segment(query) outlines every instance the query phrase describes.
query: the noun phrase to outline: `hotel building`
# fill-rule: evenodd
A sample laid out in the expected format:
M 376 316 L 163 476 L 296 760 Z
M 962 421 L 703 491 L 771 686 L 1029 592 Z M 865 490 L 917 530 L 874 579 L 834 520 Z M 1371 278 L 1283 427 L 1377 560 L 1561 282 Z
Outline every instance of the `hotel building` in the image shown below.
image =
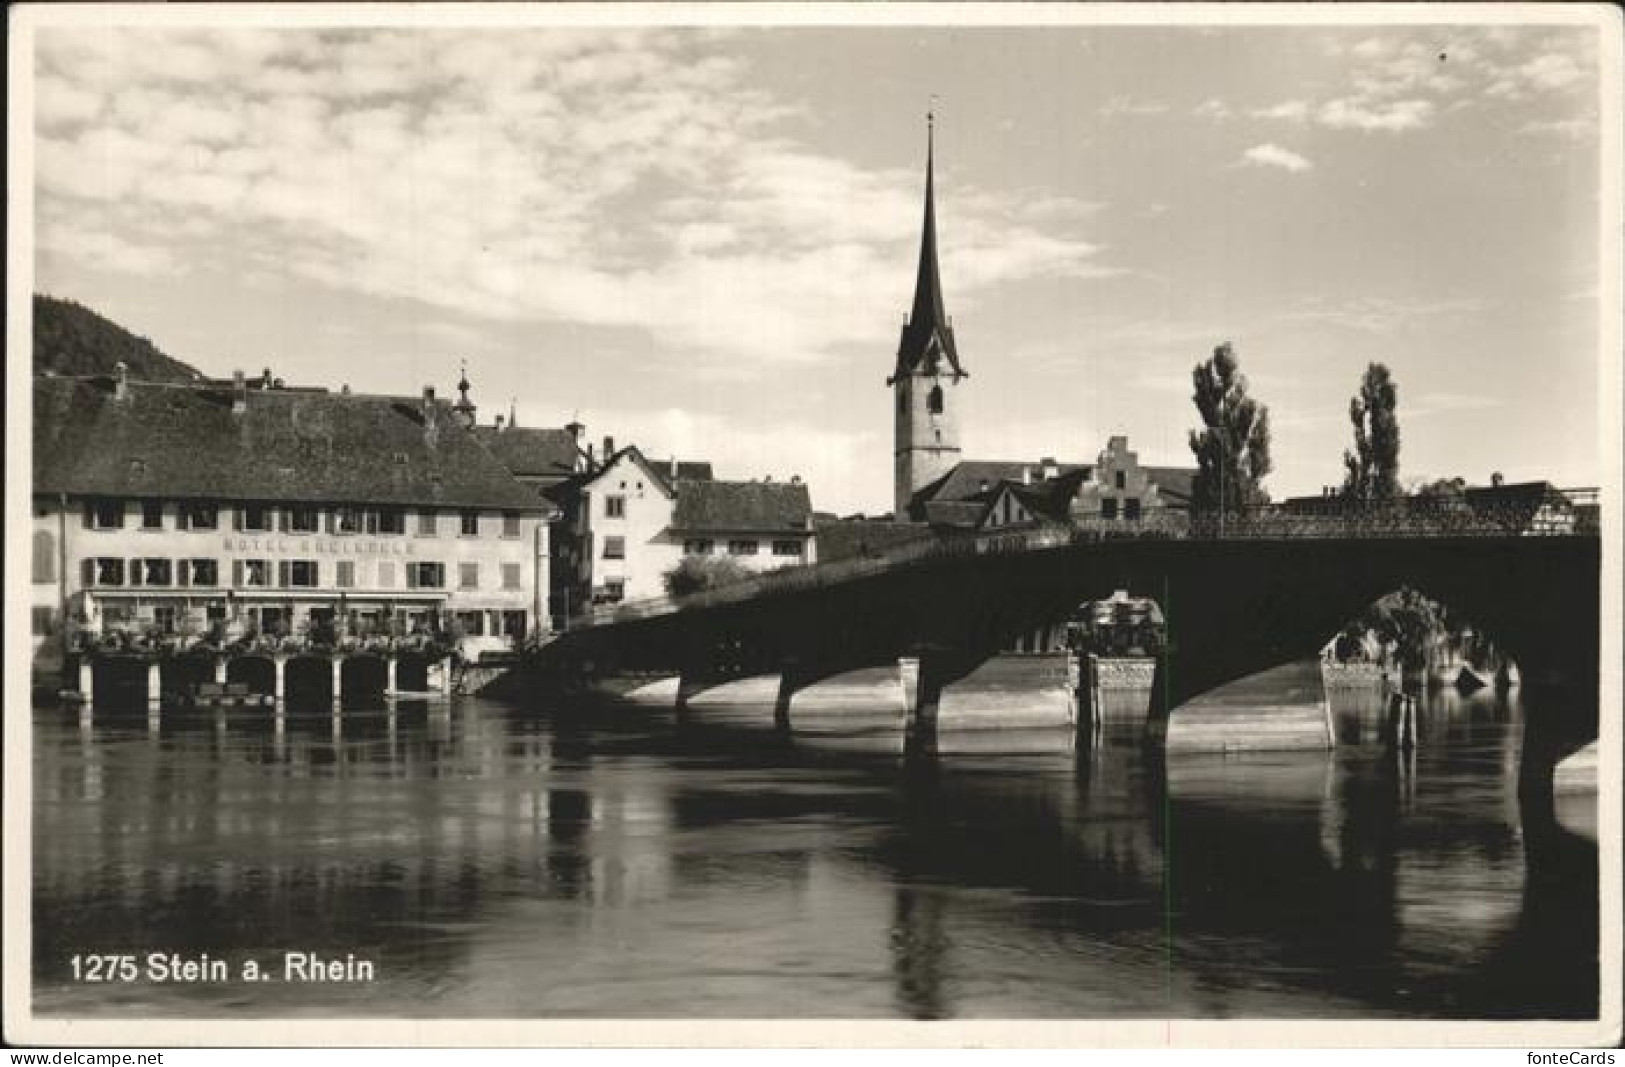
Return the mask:
M 34 382 L 32 609 L 36 649 L 75 630 L 237 635 L 252 632 L 291 634 L 448 631 L 462 638 L 465 655 L 506 646 L 547 626 L 548 522 L 556 509 L 512 476 L 471 431 L 465 415 L 426 389 L 419 399 L 282 387 L 269 378 L 181 386 L 133 381 L 117 377 L 37 377 Z

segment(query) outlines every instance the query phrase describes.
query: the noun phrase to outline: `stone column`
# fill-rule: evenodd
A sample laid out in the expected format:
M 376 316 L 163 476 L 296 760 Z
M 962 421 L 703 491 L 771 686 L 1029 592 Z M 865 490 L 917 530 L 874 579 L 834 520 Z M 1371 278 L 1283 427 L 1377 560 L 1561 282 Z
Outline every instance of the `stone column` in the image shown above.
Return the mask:
M 94 663 L 88 655 L 81 655 L 78 666 L 78 690 L 82 697 L 81 710 L 85 712 L 92 711 L 94 703 Z
M 331 662 L 332 684 L 331 698 L 333 707 L 337 709 L 341 706 L 342 698 L 342 673 L 343 657 L 334 654 Z
M 385 691 L 387 696 L 394 697 L 397 690 L 397 656 L 393 653 L 386 655 L 386 684 Z
M 154 660 L 147 665 L 146 694 L 146 707 L 149 712 L 157 711 L 161 707 L 162 690 L 161 669 L 158 661 Z
M 285 676 L 286 658 L 281 656 L 274 656 L 273 660 L 274 670 L 274 686 L 273 695 L 275 707 L 279 710 L 285 707 L 286 680 Z
M 222 656 L 216 658 L 214 662 L 213 673 L 214 683 L 222 687 L 222 692 L 228 680 L 228 671 L 226 659 Z
M 449 699 L 452 694 L 453 682 L 452 662 L 449 657 L 441 661 L 441 695 Z

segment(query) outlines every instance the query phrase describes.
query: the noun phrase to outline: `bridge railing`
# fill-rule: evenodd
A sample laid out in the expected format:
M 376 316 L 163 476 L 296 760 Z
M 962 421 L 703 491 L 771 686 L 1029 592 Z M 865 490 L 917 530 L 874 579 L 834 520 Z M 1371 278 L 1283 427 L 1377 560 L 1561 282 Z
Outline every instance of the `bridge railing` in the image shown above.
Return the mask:
M 1227 513 L 1190 514 L 1173 510 L 1149 512 L 1134 520 L 1075 518 L 1070 525 L 943 533 L 933 538 L 890 548 L 879 554 L 754 574 L 716 588 L 680 597 L 656 596 L 605 606 L 570 620 L 570 630 L 698 608 L 736 603 L 776 594 L 817 589 L 926 562 L 985 555 L 1023 553 L 1070 545 L 1131 540 L 1209 540 L 1398 539 L 1526 536 L 1597 536 L 1597 489 L 1567 489 L 1510 501 L 1475 502 L 1459 497 L 1429 498 L 1406 497 L 1379 504 L 1364 504 L 1331 498 L 1307 503 L 1258 505 Z

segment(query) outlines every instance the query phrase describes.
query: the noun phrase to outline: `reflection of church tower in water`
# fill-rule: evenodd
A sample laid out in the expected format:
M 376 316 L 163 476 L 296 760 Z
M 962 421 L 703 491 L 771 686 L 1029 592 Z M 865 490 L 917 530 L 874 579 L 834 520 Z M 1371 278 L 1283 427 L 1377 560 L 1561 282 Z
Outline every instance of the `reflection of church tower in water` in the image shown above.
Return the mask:
M 915 492 L 948 472 L 960 459 L 956 388 L 967 375 L 961 368 L 950 322 L 945 313 L 937 255 L 934 201 L 934 117 L 928 115 L 928 149 L 923 228 L 916 284 L 910 318 L 902 329 L 895 370 L 887 383 L 895 392 L 895 518 L 906 519 L 909 502 Z

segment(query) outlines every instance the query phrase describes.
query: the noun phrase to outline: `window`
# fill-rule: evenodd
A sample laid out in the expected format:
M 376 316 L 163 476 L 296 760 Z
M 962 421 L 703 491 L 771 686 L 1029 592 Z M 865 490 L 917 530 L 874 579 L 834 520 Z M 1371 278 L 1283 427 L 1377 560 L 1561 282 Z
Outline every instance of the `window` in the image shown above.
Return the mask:
M 604 591 L 605 599 L 611 602 L 618 602 L 624 599 L 625 591 L 624 580 L 609 580 L 605 582 Z
M 355 584 L 355 561 L 339 561 L 336 565 L 336 585 L 341 588 L 353 588 Z
M 392 588 L 395 583 L 395 564 L 391 561 L 379 561 L 377 568 L 377 583 L 380 588 Z
M 31 633 L 35 636 L 45 636 L 53 633 L 55 620 L 54 610 L 50 605 L 33 607 L 31 617 Z
M 176 608 L 171 605 L 159 605 L 154 607 L 153 612 L 154 626 L 160 632 L 166 634 L 174 634 L 176 627 Z
M 522 641 L 526 635 L 527 627 L 526 613 L 522 611 L 504 611 L 500 616 L 503 633 L 517 641 Z
M 1101 518 L 1111 520 L 1117 518 L 1117 498 L 1104 498 L 1101 504 Z
M 218 586 L 218 562 L 211 558 L 180 560 L 179 569 L 179 580 L 181 585 L 204 586 Z
M 191 501 L 181 503 L 178 508 L 178 527 L 183 530 L 212 530 L 218 528 L 218 505 L 208 502 Z
M 313 533 L 317 531 L 318 525 L 318 512 L 315 507 L 306 505 L 299 505 L 288 508 L 288 527 L 291 532 L 304 533 Z
M 775 540 L 772 544 L 773 555 L 784 557 L 800 557 L 803 551 L 801 542 L 797 540 Z
M 142 505 L 142 529 L 157 530 L 163 528 L 163 514 L 164 510 L 162 501 L 154 500 L 143 500 Z
M 1114 480 L 1115 488 L 1120 489 L 1126 488 L 1126 472 L 1119 470 L 1114 473 Z
M 268 587 L 271 583 L 270 561 L 266 560 L 238 560 L 234 565 L 234 584 L 247 587 Z
M 1135 496 L 1124 500 L 1124 519 L 1132 521 L 1138 521 L 1141 517 L 1141 500 Z
M 621 536 L 605 536 L 604 543 L 603 559 L 625 559 L 625 538 Z
M 475 562 L 464 562 L 459 564 L 459 589 L 476 589 L 479 585 L 479 564 Z
M 756 540 L 730 540 L 728 547 L 729 554 L 737 556 L 757 555 L 759 545 Z
M 927 403 L 929 413 L 934 415 L 941 414 L 944 409 L 944 402 L 943 393 L 940 385 L 934 385 L 928 394 Z
M 503 563 L 501 567 L 502 581 L 502 588 L 508 590 L 515 590 L 521 588 L 521 565 L 516 563 Z
M 406 578 L 408 588 L 443 588 L 445 584 L 445 573 L 444 564 L 435 562 L 406 563 Z
M 122 528 L 124 521 L 124 502 L 120 500 L 101 499 L 87 502 L 85 509 L 85 526 L 94 529 L 113 529 Z
M 99 558 L 86 562 L 91 564 L 90 569 L 92 579 L 90 583 L 96 586 L 122 586 L 124 582 L 125 561 L 120 558 Z
M 416 532 L 418 536 L 436 536 L 438 531 L 437 524 L 437 512 L 431 509 L 426 509 L 418 512 Z
M 485 613 L 481 611 L 466 611 L 456 613 L 458 627 L 464 636 L 483 636 L 485 631 Z
M 56 548 L 54 536 L 48 531 L 41 530 L 34 533 L 32 540 L 32 580 L 36 583 L 47 583 L 56 581 Z
M 279 561 L 278 566 L 279 585 L 286 587 L 307 588 L 315 587 L 318 583 L 318 567 L 316 561 L 302 560 Z
M 369 511 L 366 515 L 366 529 L 368 533 L 399 535 L 405 533 L 405 519 L 404 510 L 397 508 L 381 508 L 375 511 Z
M 505 511 L 502 515 L 502 537 L 507 538 L 516 538 L 520 536 L 521 528 L 521 517 L 518 511 Z
M 274 509 L 265 504 L 249 504 L 242 507 L 239 513 L 239 529 L 250 532 L 263 532 L 270 531 L 273 527 L 273 519 Z
M 714 549 L 714 540 L 706 538 L 697 538 L 684 541 L 684 553 L 694 555 L 710 555 Z
M 606 518 L 625 518 L 625 497 L 621 495 L 612 495 L 604 497 Z
M 460 515 L 460 535 L 467 537 L 475 537 L 479 535 L 479 513 L 475 511 L 462 511 Z
M 172 565 L 170 559 L 145 559 L 139 561 L 141 573 L 141 578 L 139 583 L 148 586 L 168 586 L 172 584 Z
M 356 534 L 361 532 L 363 527 L 363 516 L 360 509 L 352 507 L 340 507 L 333 510 L 332 517 L 332 524 L 331 531 L 336 534 Z

